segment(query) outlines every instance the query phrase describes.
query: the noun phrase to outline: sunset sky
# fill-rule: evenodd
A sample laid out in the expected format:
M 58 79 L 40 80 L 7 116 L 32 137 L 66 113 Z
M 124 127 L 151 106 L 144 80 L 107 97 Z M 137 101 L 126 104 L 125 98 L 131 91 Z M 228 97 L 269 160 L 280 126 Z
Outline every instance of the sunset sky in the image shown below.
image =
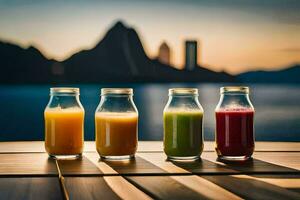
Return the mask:
M 300 0 L 202 0 L 194 1 L 190 0 L 182 1 L 137 0 L 91 1 L 86 0 L 52 1 L 41 0 L 37 1 L 30 0 L 26 1 L 18 0 L 0 0 L 0 40 L 12 42 L 26 47 L 32 45 L 40 49 L 46 57 L 62 60 L 81 49 L 91 48 L 103 37 L 107 30 L 118 20 L 124 21 L 127 25 L 135 28 L 140 36 L 145 49 L 150 57 L 155 57 L 159 46 L 163 41 L 167 42 L 172 50 L 172 63 L 180 68 L 183 64 L 184 54 L 184 39 L 195 39 L 200 42 L 199 59 L 199 64 L 203 64 L 209 68 L 217 71 L 224 70 L 231 73 L 236 73 L 256 69 L 277 69 L 300 62 Z

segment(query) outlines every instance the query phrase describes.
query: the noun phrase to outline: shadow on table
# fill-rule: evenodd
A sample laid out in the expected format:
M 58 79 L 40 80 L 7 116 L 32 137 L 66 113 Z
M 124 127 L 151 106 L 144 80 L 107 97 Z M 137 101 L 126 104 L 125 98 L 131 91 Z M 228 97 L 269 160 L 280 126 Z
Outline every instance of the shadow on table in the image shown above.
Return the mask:
M 256 159 L 252 159 L 244 162 L 232 162 L 222 161 L 218 160 L 216 163 L 203 159 L 193 161 L 170 161 L 175 165 L 195 174 L 225 189 L 234 193 L 243 198 L 250 199 L 299 199 L 299 188 L 283 188 L 257 179 L 262 178 L 270 177 L 279 179 L 300 178 L 299 171 L 294 169 L 277 165 Z M 249 176 L 242 176 L 244 175 L 251 175 Z
M 184 169 L 192 173 L 199 174 L 225 174 L 254 174 L 252 175 L 259 174 L 268 176 L 274 174 L 288 174 L 293 175 L 297 174 L 300 175 L 300 171 L 298 170 L 270 163 L 260 160 L 256 159 L 252 159 L 247 161 L 239 162 L 235 162 L 237 161 L 231 162 L 227 161 L 217 160 L 219 162 L 213 162 L 203 159 L 193 161 L 170 161 L 175 165 Z
M 295 187 L 295 190 L 286 189 L 266 182 L 252 178 L 229 176 L 220 175 L 222 176 L 200 176 L 203 178 L 229 191 L 236 194 L 241 197 L 247 199 L 300 199 L 300 194 L 296 191 L 300 189 Z
M 197 159 L 199 160 L 189 161 L 190 160 L 182 161 L 178 161 L 166 160 L 166 162 L 170 162 L 178 167 L 195 174 L 215 175 L 216 174 L 237 174 L 238 172 L 234 170 L 220 164 L 215 163 L 204 159 Z
M 252 159 L 245 161 L 228 161 L 217 159 L 218 162 L 223 164 L 227 167 L 236 171 L 242 172 L 246 174 L 254 174 L 252 175 L 258 174 L 266 176 L 274 175 L 275 174 L 279 174 L 292 175 L 296 174 L 300 175 L 300 171 L 295 169 L 271 163 L 257 159 Z
M 99 162 L 103 162 L 110 166 L 113 169 L 122 175 L 149 175 L 149 174 L 153 175 L 168 174 L 166 171 L 149 162 L 144 159 L 137 156 L 136 157 L 129 160 L 115 160 L 99 159 Z
M 84 156 L 82 158 L 71 160 L 57 160 L 58 166 L 63 176 L 84 176 L 93 175 L 97 176 L 98 175 L 102 175 L 103 173 L 99 168 L 88 159 Z

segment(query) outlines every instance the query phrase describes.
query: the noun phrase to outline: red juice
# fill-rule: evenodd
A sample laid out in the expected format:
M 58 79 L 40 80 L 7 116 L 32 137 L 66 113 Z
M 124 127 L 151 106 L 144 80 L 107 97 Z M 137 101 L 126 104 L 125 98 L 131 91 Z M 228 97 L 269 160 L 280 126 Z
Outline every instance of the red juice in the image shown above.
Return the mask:
M 254 134 L 253 130 L 254 126 L 254 110 L 250 109 L 221 109 L 216 112 L 216 149 L 218 156 L 233 157 L 242 157 L 249 158 L 253 154 L 254 148 Z

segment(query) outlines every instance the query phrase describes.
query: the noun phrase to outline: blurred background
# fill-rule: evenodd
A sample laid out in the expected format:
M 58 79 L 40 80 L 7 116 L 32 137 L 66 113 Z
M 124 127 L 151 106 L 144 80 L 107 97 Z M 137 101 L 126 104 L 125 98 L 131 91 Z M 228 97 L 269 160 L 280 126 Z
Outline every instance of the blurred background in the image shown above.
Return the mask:
M 199 99 L 205 111 L 205 140 L 214 140 L 214 109 L 219 99 L 219 87 L 230 85 L 245 85 L 251 88 L 250 97 L 256 110 L 255 123 L 256 140 L 269 141 L 300 141 L 300 1 L 296 0 L 168 0 L 119 0 L 109 1 L 75 0 L 69 1 L 23 0 L 0 0 L 0 141 L 25 140 L 44 140 L 44 125 L 43 112 L 49 99 L 49 88 L 55 86 L 79 87 L 81 91 L 81 101 L 86 111 L 85 128 L 85 140 L 94 140 L 94 112 L 100 100 L 100 88 L 105 87 L 134 87 L 134 99 L 140 114 L 139 129 L 139 140 L 161 140 L 163 135 L 162 126 L 162 113 L 168 97 L 168 87 L 197 87 L 200 92 Z

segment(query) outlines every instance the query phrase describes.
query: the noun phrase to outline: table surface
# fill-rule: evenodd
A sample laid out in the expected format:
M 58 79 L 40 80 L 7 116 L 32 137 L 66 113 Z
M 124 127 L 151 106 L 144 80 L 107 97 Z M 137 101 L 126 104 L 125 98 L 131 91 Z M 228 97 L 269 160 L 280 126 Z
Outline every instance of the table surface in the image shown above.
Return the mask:
M 296 199 L 300 200 L 300 143 L 274 142 L 256 142 L 256 150 L 251 161 L 239 163 L 228 163 L 217 161 L 213 142 L 205 142 L 205 148 L 200 160 L 192 162 L 175 162 L 167 161 L 162 146 L 162 142 L 139 142 L 139 147 L 135 159 L 128 161 L 106 161 L 100 160 L 98 155 L 95 151 L 95 142 L 85 142 L 85 147 L 82 159 L 76 160 L 54 160 L 49 158 L 44 149 L 44 143 L 39 141 L 32 142 L 0 142 L 0 199 L 78 199 L 82 200 L 89 199 Z

